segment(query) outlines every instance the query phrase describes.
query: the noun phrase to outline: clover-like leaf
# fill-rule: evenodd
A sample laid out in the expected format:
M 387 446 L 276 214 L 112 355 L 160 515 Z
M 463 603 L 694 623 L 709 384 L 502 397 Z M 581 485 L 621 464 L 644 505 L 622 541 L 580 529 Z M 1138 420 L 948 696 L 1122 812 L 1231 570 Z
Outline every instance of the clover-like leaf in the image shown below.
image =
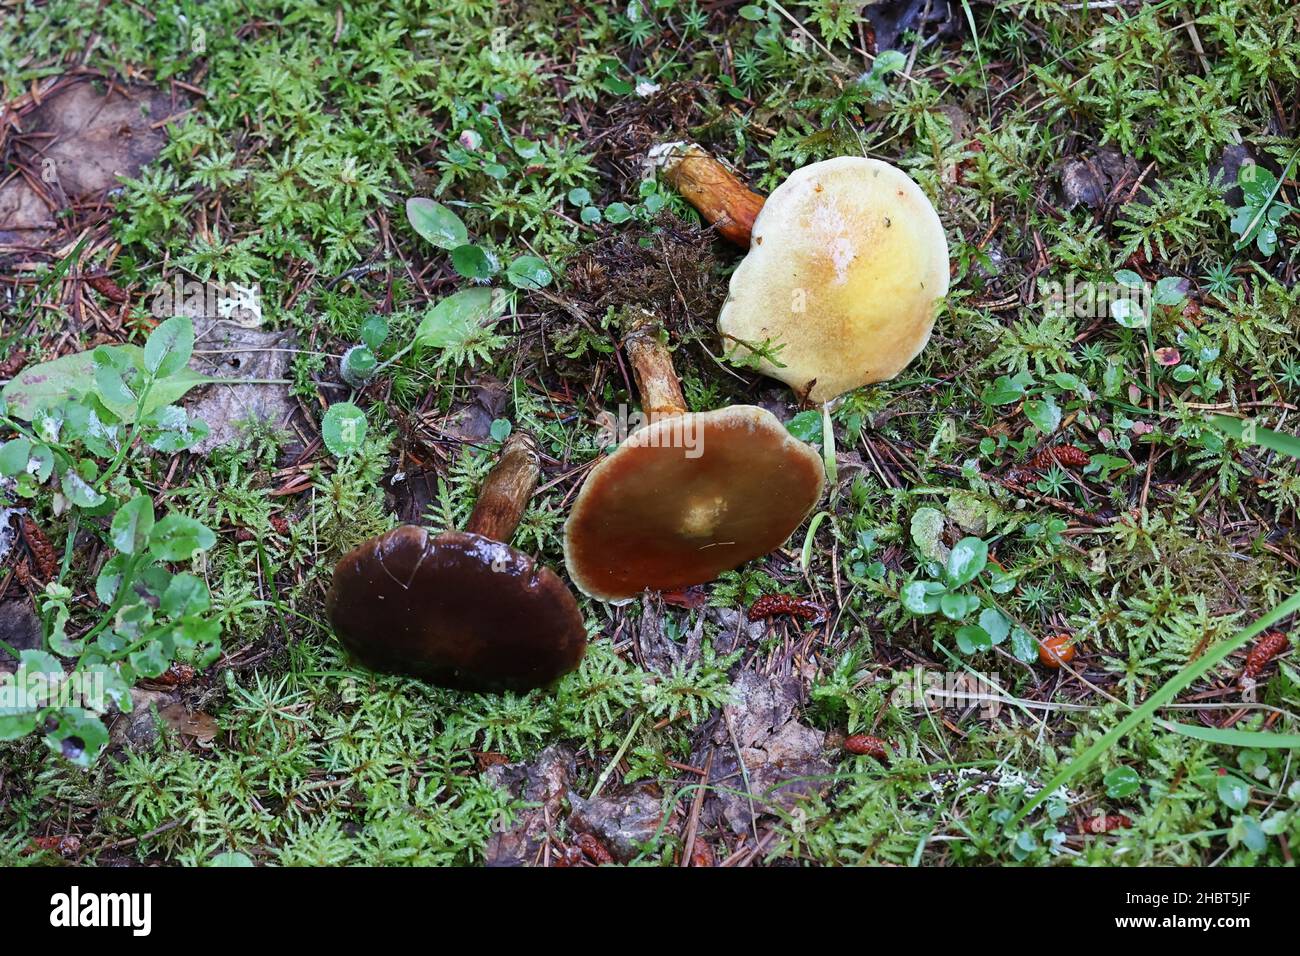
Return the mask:
M 365 439 L 367 431 L 367 423 L 364 412 L 355 404 L 348 402 L 340 402 L 330 406 L 322 420 L 321 431 L 322 439 L 329 451 L 337 457 L 343 457 L 354 453 L 360 449 Z
M 506 275 L 509 282 L 518 289 L 538 289 L 549 285 L 553 280 L 553 274 L 546 262 L 535 256 L 524 255 L 513 260 L 507 270 Z
M 946 588 L 940 582 L 930 581 L 913 581 L 904 586 L 900 595 L 901 604 L 910 612 L 920 615 L 930 615 L 941 609 L 941 596 L 946 592 Z
M 964 654 L 970 654 L 988 650 L 994 645 L 991 638 L 981 627 L 974 625 L 967 625 L 957 629 L 955 636 L 958 647 Z
M 492 258 L 484 249 L 477 245 L 467 243 L 456 247 L 451 253 L 452 263 L 454 268 L 458 274 L 466 278 L 477 280 L 486 280 L 491 278 L 497 270 Z
M 971 581 L 983 571 L 988 562 L 988 545 L 981 538 L 969 536 L 960 540 L 952 549 L 948 557 L 946 569 L 948 585 L 955 588 L 963 586 Z
M 155 524 L 149 537 L 150 552 L 158 559 L 164 561 L 180 561 L 192 559 L 195 555 L 212 547 L 216 541 L 216 535 L 199 521 L 177 513 L 169 513 Z

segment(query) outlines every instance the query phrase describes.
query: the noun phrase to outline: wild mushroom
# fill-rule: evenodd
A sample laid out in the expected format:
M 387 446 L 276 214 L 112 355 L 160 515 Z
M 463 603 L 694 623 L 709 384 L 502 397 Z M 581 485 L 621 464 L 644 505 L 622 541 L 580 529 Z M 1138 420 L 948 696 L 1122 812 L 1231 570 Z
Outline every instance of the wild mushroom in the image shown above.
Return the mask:
M 421 527 L 406 524 L 361 544 L 338 562 L 326 603 L 328 617 L 344 645 L 365 665 L 376 670 L 412 674 L 443 686 L 476 691 L 523 691 L 545 685 L 577 667 L 586 650 L 586 630 L 572 592 L 553 571 L 505 543 L 512 536 L 539 476 L 538 456 L 533 438 L 520 432 L 506 440 L 499 461 L 488 476 L 465 531 L 433 534 Z
M 662 175 L 726 237 L 750 250 L 732 277 L 717 327 L 737 355 L 753 354 L 760 372 L 785 382 L 808 402 L 822 403 L 858 386 L 893 379 L 921 350 L 929 339 L 938 301 L 948 290 L 948 246 L 938 214 L 918 185 L 901 170 L 883 161 L 846 156 L 811 164 L 794 172 L 765 201 L 744 187 L 732 172 L 696 145 L 670 144 L 652 150 L 651 159 Z M 765 344 L 779 350 L 758 355 Z
M 779 547 L 811 511 L 821 494 L 824 476 L 821 459 L 813 449 L 793 437 L 776 417 L 761 407 L 740 405 L 699 413 L 688 413 L 668 349 L 660 342 L 654 317 L 643 312 L 633 319 L 625 345 L 649 424 L 635 431 L 589 474 L 565 525 L 564 550 L 569 576 L 581 591 L 601 600 L 623 602 L 646 590 L 672 590 L 701 583 Z

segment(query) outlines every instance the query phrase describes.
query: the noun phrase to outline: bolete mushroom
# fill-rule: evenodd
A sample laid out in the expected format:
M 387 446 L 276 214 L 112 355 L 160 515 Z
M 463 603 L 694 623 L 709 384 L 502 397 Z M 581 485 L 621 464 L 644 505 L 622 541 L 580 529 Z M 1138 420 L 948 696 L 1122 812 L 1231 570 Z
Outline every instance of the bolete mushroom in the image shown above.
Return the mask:
M 793 437 L 776 417 L 761 407 L 740 405 L 699 413 L 688 413 L 669 351 L 658 338 L 659 328 L 652 315 L 638 311 L 624 344 L 649 423 L 631 433 L 609 457 L 590 471 L 565 525 L 564 550 L 569 576 L 582 592 L 604 601 L 624 602 L 645 590 L 673 590 L 708 581 L 780 546 L 811 511 L 821 494 L 824 477 L 822 461 L 812 448 Z
M 519 432 L 505 441 L 500 459 L 489 475 L 464 532 L 433 534 L 421 527 L 407 524 L 363 543 L 338 561 L 326 602 L 328 616 L 343 644 L 365 665 L 376 670 L 410 674 L 446 687 L 479 691 L 524 691 L 547 684 L 578 666 L 586 649 L 586 629 L 572 592 L 554 572 L 508 544 L 539 476 L 539 458 L 532 437 Z
M 731 171 L 696 145 L 668 143 L 653 150 L 650 158 L 661 174 L 726 237 L 750 250 L 732 277 L 717 325 L 734 355 L 753 355 L 760 372 L 785 382 L 807 402 L 822 403 L 858 386 L 893 379 L 922 349 L 930 337 L 938 300 L 947 294 L 949 274 L 948 245 L 938 214 L 919 186 L 903 171 L 883 161 L 847 156 L 814 163 L 795 171 L 765 200 L 748 190 Z

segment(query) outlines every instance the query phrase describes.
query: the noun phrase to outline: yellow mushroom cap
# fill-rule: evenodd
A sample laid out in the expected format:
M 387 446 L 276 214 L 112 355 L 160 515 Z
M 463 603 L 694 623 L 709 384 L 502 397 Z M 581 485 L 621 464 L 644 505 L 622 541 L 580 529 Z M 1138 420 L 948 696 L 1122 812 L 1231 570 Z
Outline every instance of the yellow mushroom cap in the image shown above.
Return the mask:
M 770 195 L 754 223 L 750 251 L 735 272 L 719 318 L 719 330 L 740 356 L 748 352 L 742 343 L 783 345 L 773 356 L 784 368 L 762 358 L 759 370 L 782 381 L 812 402 L 824 402 L 856 387 L 893 378 L 921 351 L 930 336 L 938 300 L 948 292 L 948 247 L 941 222 L 929 199 L 906 173 L 885 162 L 859 157 L 839 157 L 798 169 Z

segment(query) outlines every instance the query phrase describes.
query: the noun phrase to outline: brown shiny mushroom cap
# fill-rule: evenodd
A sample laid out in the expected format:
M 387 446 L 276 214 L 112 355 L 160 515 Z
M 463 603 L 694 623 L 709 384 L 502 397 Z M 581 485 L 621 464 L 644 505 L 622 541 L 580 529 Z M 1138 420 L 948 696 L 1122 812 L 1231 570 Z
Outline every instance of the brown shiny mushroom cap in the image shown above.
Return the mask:
M 329 619 L 344 645 L 365 665 L 376 670 L 412 674 L 445 687 L 478 691 L 523 691 L 544 686 L 578 666 L 585 652 L 588 637 L 573 594 L 553 571 L 506 544 L 467 531 L 435 534 L 408 524 L 360 544 L 337 564 L 326 604 Z
M 758 407 L 740 405 L 713 411 L 664 417 L 633 433 L 619 448 L 589 474 L 565 527 L 565 558 L 570 577 L 582 592 L 605 601 L 626 601 L 646 589 L 671 590 L 702 583 L 781 546 L 811 511 L 823 491 L 824 467 L 817 452 L 792 436 L 770 412 Z

